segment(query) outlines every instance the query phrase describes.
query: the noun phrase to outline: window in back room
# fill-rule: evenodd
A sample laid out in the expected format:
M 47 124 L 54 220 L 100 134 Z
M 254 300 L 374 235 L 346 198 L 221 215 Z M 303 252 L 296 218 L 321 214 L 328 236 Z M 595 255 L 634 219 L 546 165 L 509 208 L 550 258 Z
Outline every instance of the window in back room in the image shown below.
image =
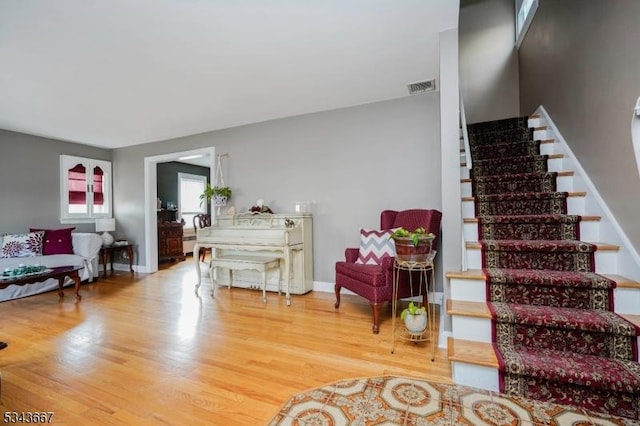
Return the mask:
M 178 195 L 179 201 L 178 205 L 179 211 L 179 215 L 184 221 L 186 227 L 193 227 L 193 217 L 198 214 L 207 212 L 207 208 L 206 203 L 201 204 L 200 196 L 204 191 L 207 181 L 206 176 L 179 172 L 178 175 Z

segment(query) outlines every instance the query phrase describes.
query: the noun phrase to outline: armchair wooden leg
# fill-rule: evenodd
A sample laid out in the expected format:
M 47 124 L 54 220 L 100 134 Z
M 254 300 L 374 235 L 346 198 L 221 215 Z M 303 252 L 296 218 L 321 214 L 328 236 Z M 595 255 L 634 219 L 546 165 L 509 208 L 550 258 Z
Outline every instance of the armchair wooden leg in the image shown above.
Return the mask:
M 381 303 L 377 303 L 371 302 L 371 305 L 373 317 L 373 333 L 378 335 L 379 331 L 379 319 L 380 315 L 379 315 Z
M 340 287 L 337 283 L 334 288 L 335 293 L 336 297 L 336 301 L 334 305 L 335 308 L 338 309 L 340 305 L 340 301 L 341 301 L 340 297 L 341 285 Z

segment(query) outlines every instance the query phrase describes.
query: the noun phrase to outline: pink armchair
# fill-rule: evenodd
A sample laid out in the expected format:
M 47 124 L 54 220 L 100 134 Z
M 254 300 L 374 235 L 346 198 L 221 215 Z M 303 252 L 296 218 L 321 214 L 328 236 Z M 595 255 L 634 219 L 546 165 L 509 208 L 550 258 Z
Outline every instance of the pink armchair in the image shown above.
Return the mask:
M 372 265 L 355 263 L 359 253 L 359 248 L 346 248 L 345 253 L 345 262 L 336 262 L 335 268 L 336 274 L 335 293 L 336 297 L 335 308 L 338 309 L 340 305 L 340 292 L 343 287 L 369 300 L 373 316 L 373 334 L 379 333 L 379 317 L 380 307 L 383 303 L 392 299 L 393 281 L 393 269 L 394 257 L 383 258 L 381 264 Z M 386 210 L 381 213 L 381 230 L 391 229 L 401 227 L 411 231 L 418 227 L 424 227 L 427 232 L 435 233 L 436 237 L 433 242 L 433 248 L 437 247 L 438 236 L 440 231 L 441 212 L 437 210 L 412 209 L 402 211 Z M 406 298 L 411 296 L 408 271 L 401 271 L 398 286 L 398 298 Z M 423 291 L 423 302 L 426 303 L 427 292 Z M 414 283 L 419 281 L 414 279 Z M 418 290 L 414 288 L 414 293 Z

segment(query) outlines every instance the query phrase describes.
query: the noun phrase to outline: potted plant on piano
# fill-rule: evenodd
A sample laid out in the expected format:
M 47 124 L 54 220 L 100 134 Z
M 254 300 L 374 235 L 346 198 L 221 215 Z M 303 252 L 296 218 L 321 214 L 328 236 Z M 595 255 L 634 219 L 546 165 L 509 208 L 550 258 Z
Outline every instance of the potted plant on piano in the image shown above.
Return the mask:
M 227 202 L 231 197 L 232 191 L 229 187 L 225 186 L 212 186 L 209 184 L 207 184 L 202 194 L 200 195 L 201 205 L 204 203 L 210 203 L 213 198 L 214 204 L 218 209 L 218 214 L 220 214 L 220 207 L 226 206 Z

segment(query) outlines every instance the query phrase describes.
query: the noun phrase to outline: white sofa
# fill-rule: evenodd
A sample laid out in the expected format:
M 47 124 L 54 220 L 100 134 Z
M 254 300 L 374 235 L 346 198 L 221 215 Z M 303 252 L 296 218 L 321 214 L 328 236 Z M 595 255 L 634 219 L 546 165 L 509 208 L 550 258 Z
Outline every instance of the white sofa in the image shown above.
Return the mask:
M 79 275 L 82 281 L 91 281 L 99 275 L 98 260 L 98 255 L 102 244 L 102 240 L 99 235 L 92 233 L 80 233 L 72 232 L 73 254 L 58 254 L 27 257 L 0 258 L 0 272 L 8 268 L 14 268 L 21 264 L 26 265 L 33 265 L 38 264 L 50 268 L 62 266 L 82 266 Z M 0 302 L 24 297 L 56 289 L 58 288 L 58 281 L 54 279 L 49 279 L 42 282 L 22 285 L 11 285 L 4 289 L 0 289 Z M 68 277 L 64 284 L 66 286 L 74 283 Z

